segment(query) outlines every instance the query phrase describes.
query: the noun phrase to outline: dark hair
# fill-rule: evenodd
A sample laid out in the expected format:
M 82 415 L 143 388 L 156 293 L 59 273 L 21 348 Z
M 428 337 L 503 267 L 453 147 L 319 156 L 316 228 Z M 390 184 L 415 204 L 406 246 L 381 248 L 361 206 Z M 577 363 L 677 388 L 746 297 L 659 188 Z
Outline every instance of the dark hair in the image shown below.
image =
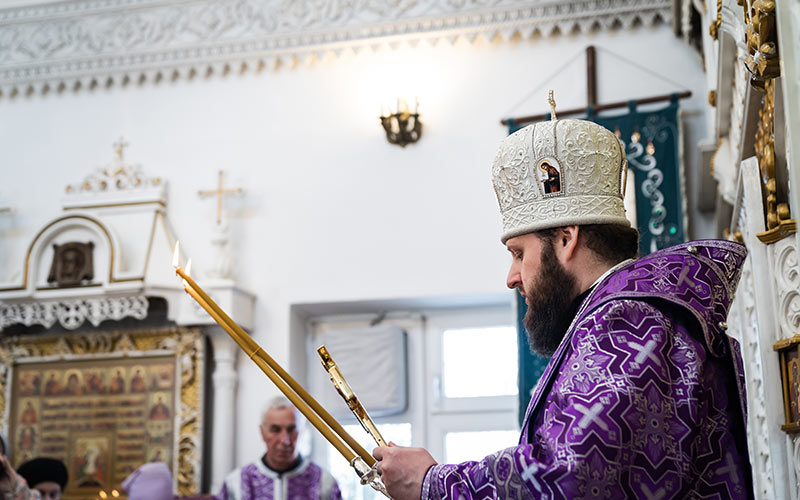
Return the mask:
M 629 258 L 638 258 L 639 233 L 636 228 L 615 224 L 588 224 L 579 226 L 579 238 L 583 240 L 587 247 L 595 253 L 601 259 L 609 263 L 615 264 Z M 535 233 L 542 239 L 554 240 L 559 227 L 541 230 Z

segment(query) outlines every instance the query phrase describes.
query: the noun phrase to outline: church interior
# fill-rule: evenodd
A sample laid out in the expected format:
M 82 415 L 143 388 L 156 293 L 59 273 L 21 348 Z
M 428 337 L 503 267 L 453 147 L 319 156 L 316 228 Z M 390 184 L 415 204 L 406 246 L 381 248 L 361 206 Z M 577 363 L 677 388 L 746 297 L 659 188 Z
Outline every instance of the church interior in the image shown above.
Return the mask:
M 756 498 L 800 499 L 800 274 L 796 225 L 800 177 L 800 2 L 758 0 L 498 0 L 369 2 L 246 0 L 0 0 L 0 432 L 7 436 L 13 465 L 38 455 L 62 459 L 70 472 L 65 499 L 89 499 L 118 490 L 123 479 L 143 462 L 165 461 L 173 474 L 175 494 L 197 496 L 217 493 L 227 473 L 265 453 L 258 429 L 265 403 L 280 392 L 251 358 L 184 288 L 178 265 L 259 345 L 370 451 L 375 445 L 332 385 L 316 349 L 324 344 L 387 441 L 428 448 L 437 461 L 462 462 L 516 444 L 523 409 L 538 374 L 518 329 L 519 296 L 505 285 L 510 256 L 500 241 L 500 220 L 491 181 L 491 163 L 502 138 L 526 123 L 550 118 L 549 89 L 562 116 L 587 117 L 607 126 L 629 147 L 628 212 L 642 235 L 642 254 L 688 240 L 718 238 L 739 241 L 749 251 L 726 331 L 741 343 L 747 389 L 748 443 Z M 376 498 L 323 436 L 309 427 L 297 446 L 336 477 L 345 498 Z

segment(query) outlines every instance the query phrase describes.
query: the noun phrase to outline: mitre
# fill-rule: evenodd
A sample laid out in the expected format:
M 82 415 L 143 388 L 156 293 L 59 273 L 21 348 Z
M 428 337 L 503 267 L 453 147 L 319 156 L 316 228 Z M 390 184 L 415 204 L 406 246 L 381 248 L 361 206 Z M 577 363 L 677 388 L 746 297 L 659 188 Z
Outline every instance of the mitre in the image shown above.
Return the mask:
M 627 163 L 622 143 L 611 131 L 591 121 L 572 119 L 553 120 L 531 124 L 505 138 L 494 159 L 492 171 L 493 182 L 503 221 L 502 242 L 519 235 L 544 229 L 570 225 L 597 224 L 616 224 L 630 226 L 623 203 L 626 183 Z

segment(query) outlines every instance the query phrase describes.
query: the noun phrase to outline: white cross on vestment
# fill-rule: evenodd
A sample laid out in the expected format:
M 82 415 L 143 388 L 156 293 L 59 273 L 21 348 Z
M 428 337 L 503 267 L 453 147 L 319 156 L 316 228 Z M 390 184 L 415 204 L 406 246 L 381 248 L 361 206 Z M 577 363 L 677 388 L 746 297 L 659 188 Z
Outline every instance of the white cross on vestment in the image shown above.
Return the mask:
M 629 346 L 639 352 L 634 359 L 636 363 L 640 364 L 644 362 L 647 357 L 653 360 L 656 364 L 660 366 L 660 360 L 654 352 L 654 350 L 657 344 L 655 340 L 648 340 L 645 345 L 641 345 L 632 341 L 627 342 Z
M 658 489 L 654 492 L 650 490 L 646 484 L 642 483 L 641 485 L 641 489 L 647 499 L 652 500 L 659 500 L 665 497 L 667 491 L 662 487 Z
M 591 422 L 594 422 L 605 431 L 609 430 L 607 423 L 598 418 L 598 416 L 603 408 L 602 403 L 598 402 L 589 408 L 579 403 L 574 404 L 575 408 L 581 412 L 584 416 L 579 420 L 578 424 L 581 429 L 586 429 Z
M 684 266 L 680 273 L 677 282 L 678 287 L 685 282 L 690 288 L 694 288 L 694 282 L 690 279 L 688 277 L 690 270 L 689 266 Z
M 534 460 L 531 464 L 527 464 L 524 456 L 520 457 L 523 469 L 522 471 L 521 478 L 522 480 L 533 484 L 534 488 L 537 492 L 541 493 L 541 486 L 536 477 L 536 473 L 538 472 L 540 468 L 538 464 Z
M 717 475 L 721 476 L 725 474 L 729 475 L 734 484 L 739 484 L 740 479 L 736 471 L 738 471 L 737 464 L 733 461 L 733 456 L 729 451 L 725 456 L 726 465 L 722 467 L 717 470 Z

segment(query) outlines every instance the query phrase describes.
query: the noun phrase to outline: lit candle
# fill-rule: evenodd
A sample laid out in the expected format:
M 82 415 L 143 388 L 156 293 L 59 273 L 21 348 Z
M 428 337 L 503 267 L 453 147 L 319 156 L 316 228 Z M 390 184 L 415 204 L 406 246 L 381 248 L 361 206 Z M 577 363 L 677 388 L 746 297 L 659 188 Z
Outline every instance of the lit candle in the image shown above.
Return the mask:
M 183 279 L 185 289 L 234 340 L 298 409 L 350 463 L 356 455 L 342 443 L 342 439 L 371 467 L 375 464 L 375 460 L 301 385 L 272 358 L 240 327 L 228 316 L 188 274 L 190 262 L 185 271 L 176 265 L 179 263 L 179 248 L 177 244 L 172 258 L 176 273 Z M 338 436 L 332 433 L 332 428 Z
M 174 248 L 173 254 L 172 265 L 174 268 L 178 268 L 180 265 L 180 246 L 179 241 L 177 241 Z
M 309 406 L 275 373 L 262 357 L 255 355 L 262 349 L 258 347 L 247 354 L 277 387 L 321 434 L 336 448 L 349 463 L 356 458 L 356 454 L 328 427 L 324 425 L 317 414 L 313 413 Z M 206 311 L 237 343 L 247 353 L 250 347 L 246 342 L 242 341 L 232 327 L 223 318 L 219 316 L 211 305 L 203 299 L 199 292 L 187 284 L 184 288 L 187 293 L 195 299 Z M 370 456 L 374 464 L 375 459 Z

